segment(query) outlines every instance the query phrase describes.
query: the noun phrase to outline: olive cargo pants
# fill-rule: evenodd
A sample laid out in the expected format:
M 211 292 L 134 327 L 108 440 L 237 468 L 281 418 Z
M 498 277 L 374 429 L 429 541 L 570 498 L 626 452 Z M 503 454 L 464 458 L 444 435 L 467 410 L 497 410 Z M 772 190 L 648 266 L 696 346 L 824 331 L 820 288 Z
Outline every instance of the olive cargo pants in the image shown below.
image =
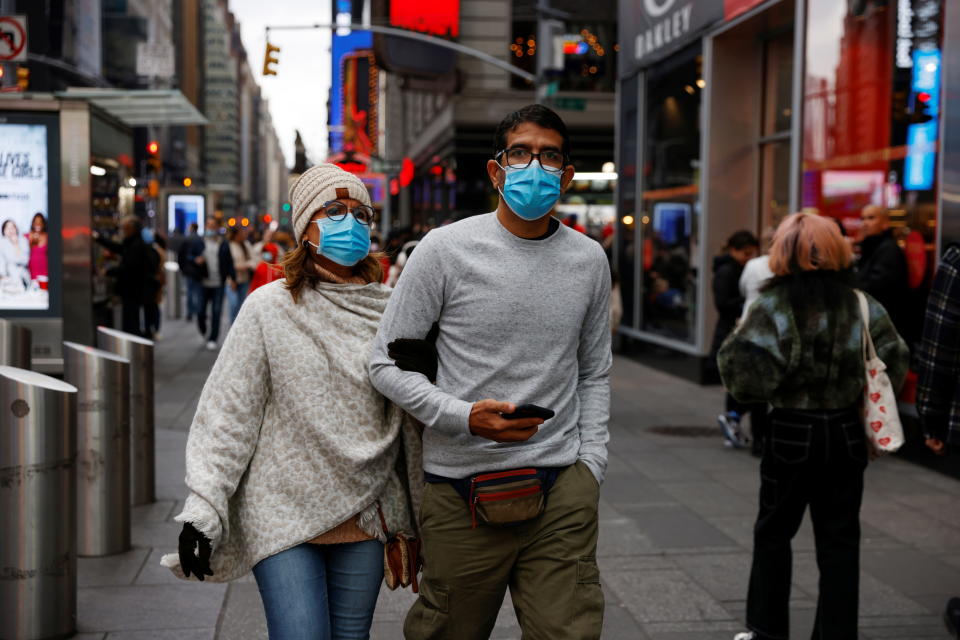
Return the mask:
M 561 471 L 549 495 L 546 509 L 539 517 L 513 527 L 498 527 L 481 524 L 472 530 L 470 512 L 463 498 L 447 483 L 426 484 L 420 515 L 424 564 L 419 597 L 405 619 L 404 632 L 406 640 L 486 640 L 491 634 L 508 585 L 524 640 L 593 640 L 601 638 L 604 603 L 596 560 L 599 485 L 587 466 L 580 462 Z

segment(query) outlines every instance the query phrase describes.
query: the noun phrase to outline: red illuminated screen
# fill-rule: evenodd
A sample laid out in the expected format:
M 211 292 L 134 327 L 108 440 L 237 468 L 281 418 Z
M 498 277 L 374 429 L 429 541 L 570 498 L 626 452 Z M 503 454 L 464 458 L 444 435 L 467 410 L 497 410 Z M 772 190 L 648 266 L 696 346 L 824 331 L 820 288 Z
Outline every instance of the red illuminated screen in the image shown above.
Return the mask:
M 390 0 L 390 25 L 439 36 L 458 37 L 459 33 L 459 0 Z

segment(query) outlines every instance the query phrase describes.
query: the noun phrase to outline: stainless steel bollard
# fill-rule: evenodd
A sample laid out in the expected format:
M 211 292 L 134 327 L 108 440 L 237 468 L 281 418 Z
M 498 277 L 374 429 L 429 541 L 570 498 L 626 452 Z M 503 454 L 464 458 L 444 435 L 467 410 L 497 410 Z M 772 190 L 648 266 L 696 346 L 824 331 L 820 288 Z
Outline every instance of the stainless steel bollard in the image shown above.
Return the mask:
M 29 370 L 31 366 L 32 333 L 29 329 L 15 324 L 9 320 L 0 318 L 0 365 L 6 365 Z
M 130 459 L 132 504 L 136 506 L 155 502 L 154 397 L 153 342 L 147 339 L 117 330 L 98 326 L 97 335 L 97 347 L 121 356 L 130 361 L 130 429 L 131 455 Z
M 130 446 L 130 361 L 113 353 L 66 341 L 63 345 L 65 380 L 77 388 L 77 499 L 78 509 L 77 532 L 77 552 L 79 556 L 101 556 L 119 553 L 131 549 Z
M 165 265 L 166 280 L 164 298 L 164 306 L 166 319 L 178 319 L 182 316 L 183 278 L 178 263 L 174 261 L 168 261 Z
M 26 640 L 69 637 L 76 629 L 77 562 L 76 557 L 76 388 L 60 380 L 19 368 L 0 366 L 0 638 Z

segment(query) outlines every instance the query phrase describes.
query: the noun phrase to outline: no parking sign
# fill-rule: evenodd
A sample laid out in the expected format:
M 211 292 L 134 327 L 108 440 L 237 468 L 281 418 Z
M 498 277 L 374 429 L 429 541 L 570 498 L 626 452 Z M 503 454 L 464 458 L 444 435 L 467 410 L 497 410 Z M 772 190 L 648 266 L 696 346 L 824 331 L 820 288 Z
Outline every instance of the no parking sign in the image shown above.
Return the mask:
M 27 39 L 26 16 L 20 15 L 0 16 L 0 62 L 15 61 L 25 61 L 27 57 Z

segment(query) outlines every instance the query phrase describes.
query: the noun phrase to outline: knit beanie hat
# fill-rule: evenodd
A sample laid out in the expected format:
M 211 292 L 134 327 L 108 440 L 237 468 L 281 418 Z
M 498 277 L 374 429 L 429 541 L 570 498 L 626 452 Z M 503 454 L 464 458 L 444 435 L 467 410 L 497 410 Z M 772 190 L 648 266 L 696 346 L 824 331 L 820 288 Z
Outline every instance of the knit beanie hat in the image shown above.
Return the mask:
M 311 167 L 300 176 L 290 189 L 290 200 L 292 207 L 292 224 L 296 243 L 299 245 L 312 215 L 329 201 L 347 198 L 354 199 L 368 206 L 372 206 L 368 190 L 362 181 L 356 176 L 333 164 L 324 163 Z

